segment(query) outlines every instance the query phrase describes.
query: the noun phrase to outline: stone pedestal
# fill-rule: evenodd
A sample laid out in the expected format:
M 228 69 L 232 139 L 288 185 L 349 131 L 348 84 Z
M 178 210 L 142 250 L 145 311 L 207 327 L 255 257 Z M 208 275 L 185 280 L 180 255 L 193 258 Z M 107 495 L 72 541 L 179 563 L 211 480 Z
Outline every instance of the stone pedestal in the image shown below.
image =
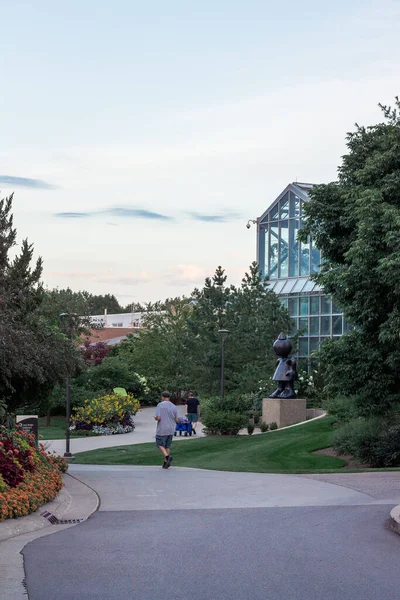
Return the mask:
M 276 422 L 279 428 L 305 421 L 307 416 L 306 400 L 296 398 L 292 399 L 264 398 L 262 402 L 262 421 L 268 424 L 272 422 Z

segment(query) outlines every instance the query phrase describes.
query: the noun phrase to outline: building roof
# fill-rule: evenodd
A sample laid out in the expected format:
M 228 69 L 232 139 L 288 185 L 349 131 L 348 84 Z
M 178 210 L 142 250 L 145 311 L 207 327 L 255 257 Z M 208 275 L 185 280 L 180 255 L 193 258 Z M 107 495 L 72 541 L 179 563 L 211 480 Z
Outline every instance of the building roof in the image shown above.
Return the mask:
M 119 339 L 120 342 L 128 334 L 134 334 L 139 332 L 143 329 L 139 328 L 123 328 L 119 327 L 115 328 L 109 327 L 96 330 L 92 330 L 89 339 L 90 343 L 104 342 L 108 344 L 112 344 L 119 343 L 112 340 Z
M 259 218 L 258 217 L 258 222 L 262 222 L 269 213 L 278 203 L 284 196 L 288 191 L 291 191 L 305 201 L 309 201 L 308 191 L 312 189 L 315 184 L 309 183 L 293 182 L 288 185 L 271 204 Z

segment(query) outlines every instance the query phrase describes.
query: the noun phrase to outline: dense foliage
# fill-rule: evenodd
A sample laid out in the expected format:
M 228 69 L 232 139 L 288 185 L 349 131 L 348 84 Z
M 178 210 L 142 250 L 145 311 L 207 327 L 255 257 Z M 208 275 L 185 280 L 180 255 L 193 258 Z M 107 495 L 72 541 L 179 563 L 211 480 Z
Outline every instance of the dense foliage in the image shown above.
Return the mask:
M 0 432 L 0 521 L 9 518 L 23 516 L 35 511 L 42 505 L 54 499 L 62 487 L 62 473 L 68 469 L 65 460 L 53 454 L 46 452 L 42 444 L 38 450 L 35 445 L 33 436 L 19 429 L 12 430 L 1 427 Z
M 67 337 L 58 324 L 46 314 L 40 312 L 45 298 L 45 293 L 41 284 L 42 262 L 40 258 L 33 264 L 33 247 L 27 240 L 23 241 L 17 254 L 12 257 L 16 245 L 17 233 L 13 225 L 12 206 L 13 195 L 0 201 L 0 332 L 2 343 L 0 349 L 0 396 L 7 406 L 6 414 L 27 406 L 31 406 L 42 396 L 48 394 L 57 381 L 61 380 L 67 369 L 73 370 L 79 361 L 78 353 L 68 341 Z
M 356 126 L 356 130 L 347 136 L 348 153 L 340 166 L 338 181 L 325 185 L 315 186 L 310 193 L 311 199 L 305 208 L 307 219 L 304 229 L 300 234 L 303 239 L 310 234 L 325 257 L 321 272 L 315 277 L 341 308 L 354 330 L 337 340 L 325 342 L 319 353 L 320 371 L 323 376 L 331 410 L 348 423 L 336 434 L 337 449 L 353 454 L 364 463 L 373 466 L 390 466 L 400 464 L 399 452 L 395 449 L 398 442 L 399 418 L 396 407 L 400 401 L 400 347 L 398 342 L 400 327 L 400 286 L 399 281 L 400 251 L 400 103 L 397 98 L 395 109 L 381 105 L 385 121 L 369 127 Z
M 253 263 L 243 279 L 241 287 L 227 286 L 224 270 L 219 266 L 212 279 L 206 278 L 204 288 L 195 290 L 190 298 L 177 299 L 164 305 L 163 309 L 149 314 L 146 323 L 148 329 L 137 338 L 131 337 L 113 350 L 117 355 L 146 377 L 155 399 L 163 388 L 168 388 L 178 398 L 183 390 L 194 390 L 203 395 L 219 394 L 221 373 L 221 337 L 217 330 L 227 329 L 231 332 L 226 342 L 225 365 L 226 391 L 238 394 L 258 391 L 263 381 L 272 375 L 275 362 L 271 344 L 281 331 L 289 331 L 291 327 L 290 318 L 277 297 L 269 288 L 267 282 L 263 279 L 256 263 Z
M 385 413 L 392 403 L 400 400 L 400 347 L 398 343 L 400 324 L 400 287 L 398 274 L 400 266 L 400 103 L 396 99 L 396 109 L 382 107 L 385 121 L 369 127 L 357 126 L 356 131 L 347 135 L 348 154 L 343 157 L 337 182 L 316 186 L 310 191 L 311 201 L 305 205 L 307 220 L 302 236 L 311 235 L 324 256 L 322 271 L 315 277 L 327 292 L 331 293 L 356 331 L 344 336 L 337 342 L 326 342 L 320 354 L 321 365 L 326 367 L 325 377 L 332 394 L 359 395 L 364 412 Z

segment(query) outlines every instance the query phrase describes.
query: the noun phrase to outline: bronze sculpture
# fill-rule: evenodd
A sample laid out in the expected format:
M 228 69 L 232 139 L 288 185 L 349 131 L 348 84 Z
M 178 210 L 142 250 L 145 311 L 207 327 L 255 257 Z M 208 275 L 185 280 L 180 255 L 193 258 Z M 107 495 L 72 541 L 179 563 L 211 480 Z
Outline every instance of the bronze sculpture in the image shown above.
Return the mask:
M 290 358 L 289 355 L 292 349 L 292 343 L 282 331 L 277 340 L 274 342 L 273 347 L 275 353 L 279 358 L 276 364 L 276 369 L 272 379 L 278 383 L 278 388 L 268 397 L 273 398 L 289 399 L 296 398 L 296 394 L 294 388 L 294 382 L 298 377 L 296 367 L 296 361 L 294 358 Z

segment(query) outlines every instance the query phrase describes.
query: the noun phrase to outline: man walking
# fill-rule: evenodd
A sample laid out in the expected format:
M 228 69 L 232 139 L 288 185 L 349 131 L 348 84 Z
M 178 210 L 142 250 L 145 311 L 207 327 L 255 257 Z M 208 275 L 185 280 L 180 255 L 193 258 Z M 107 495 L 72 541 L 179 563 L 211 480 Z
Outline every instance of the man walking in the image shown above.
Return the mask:
M 188 421 L 192 423 L 192 430 L 194 435 L 196 435 L 196 429 L 197 423 L 200 417 L 200 403 L 199 401 L 192 392 L 190 392 L 186 404 L 186 416 Z
M 176 423 L 178 422 L 178 412 L 176 406 L 171 401 L 169 392 L 163 392 L 161 395 L 161 401 L 156 408 L 155 420 L 157 421 L 156 440 L 156 444 L 164 458 L 163 468 L 167 470 L 170 466 L 172 461 L 172 456 L 170 455 L 170 451 L 172 440 L 175 430 Z

